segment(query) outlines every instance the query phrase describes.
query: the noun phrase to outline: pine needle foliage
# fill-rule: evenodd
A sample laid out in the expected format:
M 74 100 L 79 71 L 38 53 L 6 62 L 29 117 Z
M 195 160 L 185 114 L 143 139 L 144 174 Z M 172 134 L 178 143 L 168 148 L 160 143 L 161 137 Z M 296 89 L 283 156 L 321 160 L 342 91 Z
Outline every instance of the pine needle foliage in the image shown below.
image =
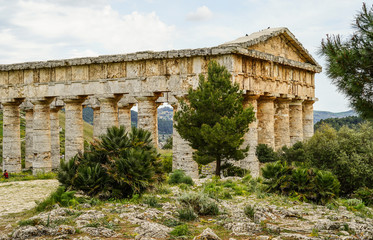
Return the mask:
M 232 84 L 230 74 L 225 67 L 220 65 L 216 61 L 211 61 L 208 66 L 207 80 L 203 74 L 199 74 L 199 85 L 195 90 L 190 87 L 187 98 L 187 103 L 181 100 L 181 110 L 175 113 L 175 122 L 174 126 L 182 137 L 190 142 L 191 147 L 197 150 L 193 154 L 194 160 L 198 163 L 204 165 L 212 162 L 216 162 L 216 169 L 215 174 L 219 176 L 222 163 L 229 159 L 236 160 L 243 159 L 247 153 L 249 147 L 242 149 L 243 139 L 244 134 L 248 131 L 248 124 L 254 120 L 254 113 L 252 108 L 243 109 L 243 93 L 239 88 L 238 84 Z
M 354 34 L 345 40 L 342 40 L 340 35 L 328 35 L 327 38 L 322 40 L 319 53 L 326 58 L 326 74 L 332 79 L 332 83 L 343 93 L 347 96 L 352 107 L 365 118 L 369 119 L 373 119 L 373 67 L 372 63 L 373 49 L 373 4 L 370 9 L 364 3 L 361 10 L 355 17 L 353 27 L 355 30 Z
M 80 190 L 91 196 L 97 196 L 103 198 L 129 198 L 136 194 L 140 194 L 153 184 L 164 179 L 160 157 L 153 145 L 151 135 L 148 131 L 133 127 L 130 132 L 126 132 L 124 126 L 108 128 L 107 133 L 101 136 L 87 147 L 84 153 L 77 155 L 65 163 L 61 163 L 60 170 L 58 176 L 59 181 L 69 189 Z

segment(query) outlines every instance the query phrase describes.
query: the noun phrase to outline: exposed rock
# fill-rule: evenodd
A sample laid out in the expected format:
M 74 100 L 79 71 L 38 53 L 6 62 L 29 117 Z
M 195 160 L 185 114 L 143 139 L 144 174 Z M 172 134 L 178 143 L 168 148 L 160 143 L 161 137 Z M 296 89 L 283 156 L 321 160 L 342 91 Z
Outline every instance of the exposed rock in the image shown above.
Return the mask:
M 95 228 L 93 227 L 85 227 L 81 229 L 81 231 L 87 233 L 92 236 L 99 237 L 116 237 L 119 235 L 116 232 L 110 229 L 102 227 Z
M 166 226 L 156 223 L 144 221 L 142 221 L 140 227 L 137 227 L 135 230 L 136 234 L 137 232 L 138 234 L 135 239 L 142 240 L 146 239 L 147 238 L 155 238 L 164 239 L 168 237 L 168 234 L 172 229 Z
M 193 238 L 193 240 L 221 240 L 210 228 L 206 228 L 200 235 Z
M 225 224 L 224 227 L 232 231 L 233 235 L 251 235 L 258 232 L 262 230 L 260 226 L 252 222 L 232 222 Z

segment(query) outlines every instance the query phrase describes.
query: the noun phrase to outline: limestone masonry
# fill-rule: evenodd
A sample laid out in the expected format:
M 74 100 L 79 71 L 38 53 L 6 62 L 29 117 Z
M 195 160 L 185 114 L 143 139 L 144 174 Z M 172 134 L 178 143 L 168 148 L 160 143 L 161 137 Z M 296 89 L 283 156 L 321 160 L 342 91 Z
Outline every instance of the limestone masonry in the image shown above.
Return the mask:
M 26 168 L 30 168 L 34 171 L 49 171 L 59 167 L 58 111 L 64 107 L 66 114 L 65 158 L 70 158 L 83 149 L 83 131 L 82 108 L 88 106 L 94 108 L 94 133 L 96 137 L 105 132 L 107 127 L 117 125 L 130 126 L 130 109 L 136 103 L 138 107 L 138 127 L 151 131 L 155 145 L 157 145 L 157 107 L 163 102 L 169 102 L 177 112 L 179 99 L 185 98 L 188 88 L 198 86 L 198 74 L 207 74 L 207 65 L 210 60 L 215 60 L 226 67 L 232 75 L 232 81 L 237 82 L 244 91 L 245 96 L 244 107 L 254 106 L 257 120 L 250 124 L 250 129 L 245 138 L 245 143 L 250 145 L 249 156 L 238 164 L 242 167 L 250 169 L 255 176 L 259 173 L 259 165 L 255 155 L 255 147 L 260 143 L 265 143 L 277 149 L 285 145 L 291 145 L 298 141 L 310 138 L 313 134 L 313 104 L 316 100 L 314 75 L 322 70 L 318 64 L 287 28 L 270 28 L 212 48 L 177 50 L 158 52 L 147 51 L 121 55 L 116 55 L 4 65 L 0 65 L 0 100 L 3 111 L 3 168 L 11 172 L 21 172 L 20 109 L 25 109 L 26 115 Z M 193 151 L 174 129 L 173 138 L 173 169 L 183 169 L 194 178 L 198 176 L 198 168 L 192 158 Z

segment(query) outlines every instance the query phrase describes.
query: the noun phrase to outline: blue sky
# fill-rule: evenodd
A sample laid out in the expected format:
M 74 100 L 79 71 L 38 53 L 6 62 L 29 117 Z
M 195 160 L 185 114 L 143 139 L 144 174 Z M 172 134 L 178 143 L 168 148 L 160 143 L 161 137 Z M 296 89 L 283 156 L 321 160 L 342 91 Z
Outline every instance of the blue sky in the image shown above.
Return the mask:
M 325 38 L 326 34 L 340 34 L 347 36 L 352 33 L 351 23 L 355 14 L 361 9 L 362 1 L 358 0 L 233 0 L 227 1 L 165 0 L 12 0 L 0 0 L 0 64 L 78 57 L 125 53 L 147 50 L 159 50 L 211 47 L 269 27 L 287 27 L 322 66 L 324 61 L 316 53 L 319 47 L 321 39 Z M 323 110 L 335 112 L 350 110 L 344 96 L 338 92 L 323 73 L 316 76 L 316 94 L 319 100 L 314 106 L 315 110 Z M 366 2 L 369 6 L 373 4 L 372 0 Z

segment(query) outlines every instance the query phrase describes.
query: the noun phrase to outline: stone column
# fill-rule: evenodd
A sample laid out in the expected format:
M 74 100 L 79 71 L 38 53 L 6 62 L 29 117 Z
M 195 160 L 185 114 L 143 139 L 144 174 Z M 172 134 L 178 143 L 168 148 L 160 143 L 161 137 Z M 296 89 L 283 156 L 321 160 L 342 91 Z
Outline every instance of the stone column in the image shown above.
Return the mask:
M 51 138 L 51 149 L 52 169 L 54 170 L 58 170 L 60 165 L 60 133 L 59 114 L 59 110 L 63 107 L 61 106 L 52 106 L 50 112 L 50 118 Z
M 66 118 L 65 123 L 65 161 L 69 160 L 73 157 L 79 152 L 83 152 L 84 150 L 83 122 L 82 113 L 83 108 L 82 105 L 86 98 L 86 96 L 75 96 L 64 99 L 65 105 L 65 114 Z
M 256 148 L 258 144 L 258 133 L 257 126 L 258 128 L 257 111 L 257 100 L 259 97 L 259 95 L 245 95 L 245 96 L 243 104 L 244 108 L 253 107 L 253 108 L 255 115 L 255 120 L 251 123 L 249 125 L 249 130 L 244 136 L 244 141 L 243 146 L 245 146 L 249 145 L 249 149 L 248 156 L 244 159 L 240 161 L 240 167 L 245 169 L 249 169 L 251 171 L 251 175 L 254 177 L 258 177 L 260 172 L 259 162 L 256 155 Z
M 97 105 L 92 107 L 93 111 L 93 137 L 97 138 L 98 137 L 99 137 L 101 132 L 100 127 L 100 107 Z
M 263 96 L 258 99 L 258 110 L 257 114 L 258 122 L 258 144 L 266 144 L 274 149 L 275 147 L 274 121 L 274 113 L 275 115 L 274 107 L 274 103 L 275 97 L 271 96 Z
M 20 130 L 20 113 L 19 106 L 23 100 L 20 99 L 10 99 L 2 102 L 3 108 L 3 166 L 3 171 L 6 170 L 11 173 L 17 172 L 21 172 L 21 153 Z
M 307 100 L 303 102 L 302 110 L 303 112 L 303 136 L 304 140 L 308 140 L 309 139 L 313 136 L 314 132 L 313 115 L 313 105 L 314 101 L 312 100 Z
M 160 95 L 157 96 L 153 96 L 135 97 L 138 102 L 138 122 L 137 127 L 146 130 L 150 131 L 152 136 L 153 141 L 153 145 L 158 148 L 158 134 L 157 113 L 157 103 L 155 102 L 159 96 Z
M 53 98 L 42 98 L 30 100 L 34 106 L 33 125 L 33 152 L 34 156 L 33 165 L 33 172 L 34 174 L 41 171 L 47 172 L 52 170 L 51 149 L 51 141 L 50 118 L 50 104 L 53 100 Z
M 173 128 L 173 135 L 172 133 L 173 143 L 172 149 L 173 151 L 173 155 L 172 170 L 180 169 L 185 171 L 185 173 L 193 178 L 198 178 L 198 165 L 193 159 L 193 150 L 188 141 L 184 140 L 177 131 L 176 128 Z M 173 116 L 174 116 L 178 109 L 179 105 L 178 103 L 172 103 L 173 111 Z
M 303 100 L 297 99 L 295 99 L 289 103 L 290 123 L 289 121 L 290 131 L 290 144 L 292 145 L 299 141 L 303 141 L 303 115 L 302 104 Z
M 134 103 L 127 103 L 129 104 L 125 104 L 118 106 L 118 113 L 119 125 L 124 126 L 127 132 L 131 130 L 131 108 L 133 107 Z
M 285 98 L 277 98 L 275 102 L 275 150 L 279 149 L 284 146 L 290 146 L 290 139 L 289 118 L 289 102 L 292 100 Z
M 25 169 L 30 169 L 32 168 L 33 156 L 33 108 L 26 108 L 25 113 L 25 125 L 26 123 L 25 130 Z
M 117 104 L 121 97 L 121 96 L 112 95 L 110 96 L 102 96 L 98 98 L 98 99 L 100 103 L 100 120 L 99 118 L 100 124 L 100 135 L 102 134 L 106 134 L 107 132 L 107 128 L 114 126 L 118 126 L 118 108 Z

